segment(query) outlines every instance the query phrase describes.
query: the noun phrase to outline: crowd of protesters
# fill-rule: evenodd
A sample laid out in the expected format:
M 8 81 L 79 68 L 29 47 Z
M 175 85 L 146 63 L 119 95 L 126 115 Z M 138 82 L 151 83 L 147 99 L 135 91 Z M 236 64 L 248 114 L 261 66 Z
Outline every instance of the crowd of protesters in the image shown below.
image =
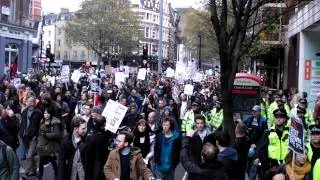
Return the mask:
M 157 179 L 170 180 L 175 179 L 175 169 L 180 162 L 186 171 L 185 179 L 196 180 L 214 179 L 221 180 L 268 179 L 320 180 L 320 102 L 320 95 L 318 95 L 314 110 L 310 110 L 306 93 L 298 93 L 294 91 L 270 91 L 266 88 L 260 103 L 252 107 L 252 115 L 247 119 L 234 119 L 235 131 L 231 136 L 223 127 L 223 102 L 218 85 L 209 81 L 187 82 L 194 85 L 194 93 L 190 96 L 184 94 L 184 84 L 180 84 L 171 78 L 160 77 L 152 73 L 148 74 L 146 80 L 140 80 L 133 74 L 117 87 L 112 74 L 100 78 L 100 89 L 97 93 L 90 89 L 90 74 L 87 70 L 78 82 L 61 83 L 50 81 L 50 72 L 29 72 L 27 76 L 21 78 L 21 84 L 15 87 L 11 78 L 3 79 L 0 86 L 0 179 L 16 179 L 36 176 L 43 180 L 45 164 L 51 164 L 55 179 L 78 180 L 98 180 L 102 179 L 119 180 Z M 306 153 L 294 155 L 288 148 L 290 120 L 289 115 L 294 115 L 303 121 L 305 131 Z M 129 108 L 116 134 L 105 129 L 107 118 L 101 115 L 110 98 Z M 25 161 L 25 173 L 20 174 L 19 169 L 22 161 Z

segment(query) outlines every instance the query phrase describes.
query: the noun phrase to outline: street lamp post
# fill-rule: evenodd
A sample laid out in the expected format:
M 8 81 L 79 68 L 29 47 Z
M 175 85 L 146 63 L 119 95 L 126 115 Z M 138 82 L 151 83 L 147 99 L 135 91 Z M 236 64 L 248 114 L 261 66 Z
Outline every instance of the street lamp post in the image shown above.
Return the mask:
M 199 70 L 201 70 L 201 50 L 202 46 L 201 48 L 202 44 L 202 37 L 200 32 L 198 33 L 199 41 L 199 57 L 198 62 Z

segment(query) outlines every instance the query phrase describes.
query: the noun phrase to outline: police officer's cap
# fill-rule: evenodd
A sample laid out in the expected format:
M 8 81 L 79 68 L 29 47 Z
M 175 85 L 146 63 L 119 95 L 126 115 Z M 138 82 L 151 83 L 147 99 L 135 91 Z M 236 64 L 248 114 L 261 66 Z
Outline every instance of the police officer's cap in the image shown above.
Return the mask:
M 298 105 L 297 108 L 297 113 L 306 114 L 306 109 Z
M 283 117 L 287 119 L 288 119 L 287 112 L 286 113 L 285 109 L 277 109 L 273 111 L 274 116 L 276 117 L 281 116 L 279 117 Z
M 200 106 L 200 103 L 196 101 L 195 100 L 192 104 L 192 106 Z
M 224 103 L 220 100 L 218 100 L 217 99 L 216 104 L 218 104 L 222 105 Z
M 302 98 L 300 100 L 299 98 L 299 103 L 307 105 L 306 104 L 308 103 L 307 100 L 308 99 Z
M 311 124 L 309 127 L 309 131 L 310 129 L 311 133 L 315 133 L 320 134 L 320 125 L 318 124 Z

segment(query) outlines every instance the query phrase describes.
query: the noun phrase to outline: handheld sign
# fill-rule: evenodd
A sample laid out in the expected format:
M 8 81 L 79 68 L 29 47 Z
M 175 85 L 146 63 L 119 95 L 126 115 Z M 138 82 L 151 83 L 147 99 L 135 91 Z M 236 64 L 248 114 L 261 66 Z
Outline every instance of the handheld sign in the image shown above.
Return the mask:
M 78 83 L 81 77 L 82 76 L 80 71 L 79 70 L 75 70 L 72 74 L 71 79 L 73 82 Z
M 137 78 L 141 80 L 145 80 L 147 71 L 145 68 L 140 68 L 138 74 Z
M 69 65 L 63 65 L 61 70 L 61 74 L 60 79 L 62 83 L 68 83 L 69 81 L 69 74 L 70 72 Z
M 20 87 L 21 82 L 21 78 L 14 78 L 13 80 L 13 84 L 16 89 L 18 89 L 19 85 Z
M 304 154 L 305 153 L 304 138 L 304 129 L 303 122 L 297 117 L 291 114 L 290 116 L 291 120 L 291 125 L 289 131 L 289 148 L 296 153 L 300 154 Z
M 189 96 L 193 95 L 194 86 L 190 84 L 186 84 L 184 88 L 184 94 L 185 94 Z
M 173 78 L 175 76 L 175 72 L 174 69 L 173 69 L 169 67 L 168 69 L 167 67 L 166 73 L 166 77 L 171 78 Z
M 105 108 L 102 113 L 102 117 L 103 115 L 106 119 L 106 125 L 105 129 L 111 131 L 112 133 L 116 133 L 126 113 L 128 108 L 122 105 L 121 104 L 110 99 L 107 104 Z

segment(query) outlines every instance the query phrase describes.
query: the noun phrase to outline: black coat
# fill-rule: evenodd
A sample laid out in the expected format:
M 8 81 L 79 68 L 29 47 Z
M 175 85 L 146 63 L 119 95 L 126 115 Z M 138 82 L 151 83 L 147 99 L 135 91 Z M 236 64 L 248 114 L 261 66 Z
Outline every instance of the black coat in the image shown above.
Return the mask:
M 24 141 L 29 142 L 33 137 L 37 137 L 39 132 L 40 122 L 40 121 L 42 118 L 42 113 L 39 109 L 35 108 L 34 109 L 29 119 L 29 127 L 27 127 L 28 115 L 28 109 L 30 108 L 27 108 L 22 112 L 21 117 L 21 121 L 19 135 Z
M 218 162 L 214 163 L 210 166 L 205 164 L 198 165 L 191 157 L 190 144 L 191 138 L 189 137 L 184 137 L 182 143 L 182 148 L 180 154 L 180 156 L 181 162 L 184 168 L 188 173 L 188 179 L 191 180 L 227 180 L 227 178 L 226 174 L 222 168 L 222 165 Z
M 85 170 L 86 179 L 95 180 L 105 180 L 105 177 L 103 172 L 103 168 L 107 160 L 109 153 L 110 152 L 108 148 L 110 140 L 112 135 L 109 131 L 105 131 L 99 130 L 101 131 L 95 131 L 93 135 L 89 136 L 87 136 L 86 143 L 86 163 L 84 168 Z
M 191 155 L 197 163 L 200 163 L 201 161 L 201 153 L 202 147 L 205 143 L 209 142 L 212 143 L 211 140 L 213 137 L 214 139 L 214 134 L 210 134 L 205 137 L 203 141 L 201 139 L 199 135 L 197 134 L 199 133 L 195 133 L 193 137 L 191 139 Z
M 68 135 L 62 140 L 59 158 L 58 175 L 58 180 L 69 180 L 71 175 L 72 169 L 73 160 L 76 150 L 72 142 L 72 135 Z M 83 165 L 83 168 L 85 168 L 86 161 L 85 154 L 86 146 L 84 142 L 82 141 L 81 140 L 78 144 L 78 147 L 80 151 L 81 160 Z
M 173 145 L 172 152 L 170 156 L 171 156 L 171 161 L 173 165 L 173 169 L 177 166 L 179 162 L 179 158 L 181 146 L 181 138 L 179 137 L 174 140 Z M 156 135 L 156 138 L 154 150 L 154 155 L 155 163 L 159 164 L 161 156 L 162 140 L 164 134 L 162 133 L 164 132 L 161 132 Z

